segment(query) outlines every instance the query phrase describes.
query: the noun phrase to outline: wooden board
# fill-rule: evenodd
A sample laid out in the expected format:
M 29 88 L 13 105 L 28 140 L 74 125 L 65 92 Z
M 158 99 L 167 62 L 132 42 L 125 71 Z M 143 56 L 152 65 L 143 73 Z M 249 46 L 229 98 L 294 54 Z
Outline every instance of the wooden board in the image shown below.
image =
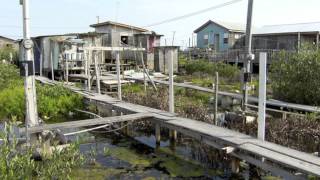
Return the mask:
M 244 134 L 234 131 L 202 122 L 185 118 L 176 117 L 176 115 L 171 113 L 143 106 L 120 101 L 106 95 L 99 95 L 92 92 L 85 97 L 110 105 L 112 108 L 139 113 L 135 115 L 141 115 L 146 114 L 147 117 L 153 117 L 152 121 L 170 129 L 176 130 L 181 133 L 194 138 L 216 148 L 227 147 L 233 147 L 237 150 L 241 151 L 241 155 L 237 156 L 237 152 L 233 152 L 236 157 L 247 157 L 244 159 L 262 167 L 269 167 L 269 169 L 275 169 L 272 162 L 283 166 L 292 168 L 301 172 L 308 173 L 315 175 L 320 176 L 320 158 L 309 154 L 291 149 L 278 145 L 269 142 L 265 142 Z M 258 163 L 257 159 L 251 156 L 249 158 L 249 154 L 253 154 L 258 157 L 264 157 L 272 163 L 266 164 L 262 162 Z M 75 92 L 82 92 L 77 88 L 68 87 Z M 53 83 L 50 80 L 46 82 L 49 82 Z M 279 170 L 282 174 L 284 172 Z M 132 114 L 127 116 L 133 116 Z
M 288 108 L 290 109 L 303 111 L 310 112 L 320 112 L 320 110 L 318 107 L 305 105 L 291 103 L 275 100 L 267 100 L 266 103 L 267 105 L 271 106 Z M 192 89 L 197 90 L 204 92 L 210 93 L 214 93 L 214 90 L 212 89 L 201 87 L 189 84 L 181 83 L 174 83 L 174 86 L 179 87 Z M 219 95 L 233 97 L 231 98 L 238 99 L 242 99 L 243 97 L 241 94 L 219 91 Z M 258 103 L 258 98 L 251 96 L 249 96 L 248 99 L 249 102 L 254 103 Z M 170 84 L 166 81 L 164 81 L 153 79 L 153 81 L 160 84 L 168 85 Z M 132 80 L 141 81 L 145 81 L 142 79 L 134 78 L 126 76 L 128 77 L 125 78 Z
M 40 126 L 34 127 L 29 128 L 28 131 L 30 133 L 36 133 L 41 132 L 44 130 L 50 130 L 68 128 L 75 128 L 91 126 L 107 124 L 112 123 L 116 123 L 130 121 L 140 120 L 152 117 L 154 116 L 150 113 L 135 113 L 137 114 L 132 114 L 128 115 L 111 117 L 101 118 L 92 119 L 76 121 L 52 124 L 48 124 Z M 25 132 L 25 128 L 21 128 L 20 132 L 23 133 Z

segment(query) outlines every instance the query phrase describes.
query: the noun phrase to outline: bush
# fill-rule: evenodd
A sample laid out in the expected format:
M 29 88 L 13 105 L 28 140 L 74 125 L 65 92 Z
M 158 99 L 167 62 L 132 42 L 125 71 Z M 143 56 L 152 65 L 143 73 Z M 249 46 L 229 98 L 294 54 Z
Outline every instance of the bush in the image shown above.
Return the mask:
M 0 63 L 0 121 L 5 119 L 7 120 L 20 121 L 24 121 L 25 113 L 25 102 L 24 87 L 22 78 L 19 76 L 17 68 L 13 65 L 11 65 Z M 65 88 L 61 86 L 55 86 L 41 85 L 37 84 L 37 94 L 38 110 L 39 114 L 43 119 L 47 119 L 49 117 L 57 117 L 61 115 L 67 115 L 71 111 L 75 109 L 81 109 L 83 105 L 83 99 L 81 95 L 76 94 Z
M 16 67 L 15 65 L 9 64 L 5 64 L 0 62 L 0 91 L 4 89 L 14 82 L 21 80 L 19 73 L 19 71 Z
M 271 67 L 271 71 L 270 75 L 271 85 L 273 92 L 275 98 L 282 100 L 301 104 L 316 105 L 316 106 L 320 105 L 320 75 L 319 71 L 320 67 L 320 51 L 314 49 L 314 47 L 305 45 L 299 52 L 295 53 L 290 53 L 283 52 L 279 55 L 277 60 L 273 61 Z
M 9 61 L 10 59 L 10 54 L 12 54 L 13 62 L 16 62 L 18 59 L 18 54 L 17 50 L 12 47 L 5 47 L 1 49 L 0 50 L 0 61 L 5 60 Z
M 84 157 L 80 153 L 78 146 L 75 143 L 61 151 L 57 150 L 53 150 L 52 155 L 48 157 L 42 161 L 36 161 L 32 158 L 33 148 L 29 148 L 23 151 L 18 145 L 16 140 L 12 141 L 8 141 L 8 137 L 12 137 L 11 131 L 9 126 L 6 126 L 5 132 L 0 135 L 4 140 L 0 147 L 0 179 L 4 180 L 21 179 L 70 179 L 71 170 L 80 166 L 85 162 Z
M 232 80 L 237 79 L 237 81 L 240 74 L 240 70 L 235 66 L 230 65 L 222 63 L 211 63 L 201 60 L 198 61 L 188 61 L 185 66 L 186 71 L 188 75 L 191 75 L 195 73 L 201 73 L 205 75 L 208 75 L 215 76 L 216 71 L 217 72 L 219 72 L 219 76 L 224 78 Z

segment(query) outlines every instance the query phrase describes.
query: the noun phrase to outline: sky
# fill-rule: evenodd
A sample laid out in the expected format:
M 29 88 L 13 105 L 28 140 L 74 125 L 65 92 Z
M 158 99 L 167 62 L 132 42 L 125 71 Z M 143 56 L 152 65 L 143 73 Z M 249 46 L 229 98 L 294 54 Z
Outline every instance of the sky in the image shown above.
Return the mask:
M 231 1 L 232 0 L 30 0 L 31 34 L 33 36 L 95 31 L 88 26 L 97 22 L 97 16 L 100 16 L 100 22 L 110 20 L 142 27 L 175 17 L 198 11 L 210 7 Z M 308 22 L 320 22 L 320 16 L 318 12 L 320 5 L 320 0 L 254 0 L 253 23 L 253 27 L 260 27 L 264 25 L 282 24 L 286 24 Z M 247 8 L 248 0 L 243 0 L 234 4 L 197 15 L 192 17 L 161 25 L 151 27 L 147 28 L 164 35 L 163 40 L 166 39 L 168 43 L 172 43 L 173 34 L 175 34 L 174 45 L 186 46 L 194 30 L 209 20 L 214 20 L 244 24 L 246 23 Z M 15 39 L 22 38 L 22 8 L 19 4 L 19 0 L 0 0 L 0 36 L 6 36 Z

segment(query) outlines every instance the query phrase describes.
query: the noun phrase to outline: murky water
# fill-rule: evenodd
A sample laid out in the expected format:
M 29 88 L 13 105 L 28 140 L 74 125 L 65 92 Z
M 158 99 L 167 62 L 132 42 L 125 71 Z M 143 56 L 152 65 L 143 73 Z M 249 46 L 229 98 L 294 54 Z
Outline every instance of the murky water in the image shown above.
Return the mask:
M 71 137 L 72 140 L 77 140 L 81 143 L 80 148 L 81 152 L 91 159 L 91 162 L 75 172 L 77 179 L 220 179 L 249 179 L 249 166 L 243 165 L 239 174 L 232 174 L 230 167 L 230 159 L 222 154 L 218 151 L 200 143 L 188 137 L 179 135 L 176 142 L 170 142 L 167 129 L 162 130 L 162 140 L 160 146 L 156 146 L 153 128 L 148 126 L 148 122 L 132 123 L 126 131 L 122 131 L 115 133 L 104 133 L 104 131 L 83 134 Z

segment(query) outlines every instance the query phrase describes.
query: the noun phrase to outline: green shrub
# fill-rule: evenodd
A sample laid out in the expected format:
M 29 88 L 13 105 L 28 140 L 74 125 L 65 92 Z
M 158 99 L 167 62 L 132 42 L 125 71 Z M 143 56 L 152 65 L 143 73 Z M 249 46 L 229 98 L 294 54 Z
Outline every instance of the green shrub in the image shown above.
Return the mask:
M 197 60 L 199 61 L 188 61 L 185 66 L 186 71 L 188 75 L 191 75 L 195 73 L 200 73 L 204 75 L 208 75 L 215 76 L 215 72 L 219 72 L 219 76 L 228 79 L 233 80 L 237 78 L 240 74 L 240 70 L 235 66 L 230 65 L 222 63 L 210 63 L 206 61 L 202 60 Z
M 0 92 L 0 120 L 7 119 L 15 121 L 18 120 L 22 121 L 25 115 L 25 101 L 24 90 L 23 85 L 19 84 L 11 84 L 11 86 L 1 91 Z
M 0 179 L 4 180 L 23 179 L 71 179 L 70 175 L 73 169 L 81 166 L 85 162 L 84 157 L 80 154 L 79 150 L 78 145 L 74 144 L 66 148 L 61 151 L 57 150 L 53 150 L 52 155 L 48 157 L 43 159 L 43 161 L 36 161 L 32 158 L 33 148 L 29 148 L 24 150 L 17 146 L 18 144 L 16 140 L 12 141 L 7 141 L 8 137 L 12 137 L 10 126 L 6 126 L 6 130 L 0 136 L 0 138 L 5 140 L 2 145 L 1 143 L 0 150 L 1 155 L 0 158 Z
M 15 65 L 0 63 L 0 121 L 6 119 L 16 121 L 14 120 L 22 121 L 24 120 L 25 112 L 25 100 L 23 80 L 19 75 L 18 71 Z M 61 86 L 55 86 L 43 85 L 37 84 L 36 89 L 37 93 L 38 111 L 40 116 L 44 119 L 65 115 L 69 112 L 75 109 L 81 109 L 83 105 L 83 97 Z
M 1 62 L 0 63 L 0 91 L 7 87 L 12 83 L 18 81 L 16 80 L 21 80 L 19 73 L 19 71 L 15 65 L 9 64 L 5 64 Z
M 13 62 L 16 62 L 18 59 L 18 54 L 17 50 L 12 47 L 5 47 L 1 49 L 0 50 L 0 61 L 5 60 L 9 61 L 10 59 L 10 54 L 12 54 L 12 58 Z
M 78 95 L 67 89 L 61 86 L 38 85 L 37 85 L 37 97 L 38 103 L 39 115 L 43 117 L 56 117 L 60 115 L 65 115 L 69 112 L 74 110 L 75 109 L 81 109 L 83 105 L 83 100 L 82 96 Z
M 270 78 L 271 80 L 271 85 L 273 92 L 275 98 L 286 101 L 303 104 L 313 105 L 320 106 L 320 75 L 319 71 L 320 67 L 320 51 L 315 49 L 311 46 L 305 45 L 299 52 L 295 53 L 289 53 L 283 52 L 279 55 L 277 60 L 273 61 L 271 68 Z

